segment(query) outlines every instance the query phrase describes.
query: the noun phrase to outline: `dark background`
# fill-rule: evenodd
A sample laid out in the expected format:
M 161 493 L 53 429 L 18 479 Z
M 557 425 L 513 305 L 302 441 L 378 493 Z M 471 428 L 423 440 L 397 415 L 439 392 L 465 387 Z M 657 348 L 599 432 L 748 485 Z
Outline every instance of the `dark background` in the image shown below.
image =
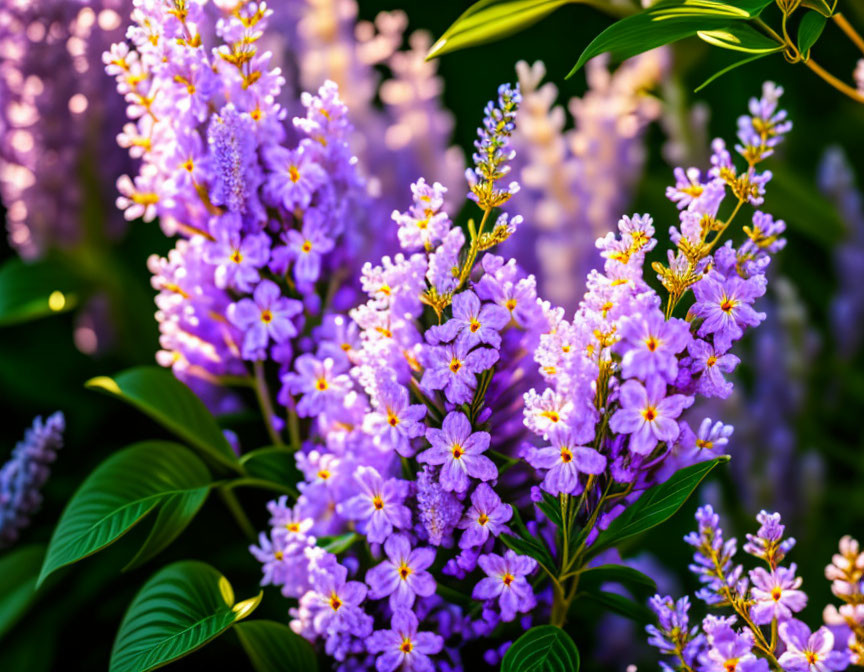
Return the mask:
M 830 593 L 821 573 L 842 534 L 864 533 L 864 442 L 860 424 L 864 405 L 864 377 L 860 360 L 842 365 L 834 354 L 826 317 L 836 283 L 831 255 L 833 246 L 843 240 L 842 221 L 815 192 L 817 162 L 828 144 L 842 145 L 859 175 L 864 174 L 864 109 L 826 85 L 802 65 L 788 65 L 780 55 L 735 70 L 691 98 L 711 107 L 710 136 L 733 137 L 736 119 L 766 78 L 786 88 L 783 104 L 796 125 L 772 165 L 781 186 L 770 185 L 765 209 L 787 220 L 790 242 L 777 261 L 779 271 L 793 280 L 823 341 L 803 413 L 795 420 L 799 446 L 820 451 L 827 465 L 825 494 L 802 528 L 789 531 L 800 540 L 795 556 L 811 597 L 806 619 L 815 624 Z M 164 253 L 171 247 L 156 225 L 136 222 L 122 241 L 100 250 L 117 270 L 112 296 L 124 315 L 137 315 L 136 327 L 118 336 L 115 347 L 95 358 L 80 354 L 72 340 L 74 313 L 0 330 L 0 395 L 4 418 L 0 444 L 0 461 L 5 458 L 34 416 L 63 409 L 68 423 L 66 443 L 44 492 L 46 502 L 20 543 L 47 542 L 64 504 L 87 474 L 112 452 L 137 440 L 164 436 L 158 426 L 121 404 L 83 389 L 83 382 L 92 376 L 113 373 L 135 364 L 151 364 L 157 347 L 156 321 L 146 319 L 154 310 L 145 259 L 153 252 Z M 106 670 L 111 644 L 125 608 L 148 575 L 171 560 L 194 557 L 218 567 L 232 582 L 239 600 L 257 593 L 259 565 L 245 550 L 246 542 L 217 498 L 211 498 L 185 535 L 155 561 L 125 575 L 118 572 L 146 535 L 147 522 L 112 547 L 59 573 L 24 619 L 0 642 L 0 670 Z M 543 59 L 564 100 L 585 91 L 584 74 L 562 79 L 589 40 L 611 22 L 608 16 L 585 6 L 571 5 L 519 35 L 497 43 L 445 56 L 439 63 L 446 85 L 444 101 L 456 118 L 455 141 L 468 151 L 484 106 L 499 82 L 515 80 L 515 61 Z M 672 169 L 660 156 L 664 133 L 656 126 L 649 129 L 646 171 L 630 211 L 652 212 L 660 236 L 676 218 L 674 207 L 662 197 Z M 672 521 L 634 544 L 634 548 L 649 549 L 684 582 L 689 555 L 681 538 L 691 527 L 697 497 Z M 377 2 L 360 0 L 361 17 L 371 19 L 380 10 L 404 9 L 410 14 L 410 29 L 425 28 L 438 37 L 470 2 Z M 675 47 L 675 72 L 689 92 L 728 61 L 728 54 L 691 39 Z M 172 669 L 248 669 L 248 663 L 231 633 L 177 664 Z M 858 52 L 831 24 L 812 53 L 824 67 L 849 81 Z M 587 608 L 574 622 L 572 631 L 583 656 L 583 669 L 624 669 L 625 665 L 590 665 L 596 613 Z M 753 529 L 752 512 L 737 507 L 729 471 L 719 476 L 720 486 L 733 496 L 727 500 L 728 518 L 738 537 Z M 285 620 L 287 603 L 269 588 L 256 616 Z M 265 498 L 245 493 L 246 510 L 258 515 L 254 522 L 263 530 L 266 521 Z M 864 26 L 862 3 L 848 2 L 847 15 L 857 26 Z M 4 238 L 0 248 L 2 261 L 14 256 Z

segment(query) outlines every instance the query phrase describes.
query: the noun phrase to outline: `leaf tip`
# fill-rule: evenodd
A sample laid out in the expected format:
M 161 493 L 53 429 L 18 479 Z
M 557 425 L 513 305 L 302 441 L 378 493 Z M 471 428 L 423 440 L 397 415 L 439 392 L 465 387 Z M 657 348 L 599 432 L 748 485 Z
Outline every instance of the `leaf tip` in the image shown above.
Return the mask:
M 439 56 L 443 53 L 443 49 L 447 42 L 448 41 L 446 37 L 442 37 L 430 48 L 425 57 L 425 61 L 429 61 Z
M 85 382 L 85 388 L 90 389 L 102 389 L 114 395 L 121 395 L 122 393 L 121 389 L 113 378 L 106 376 L 97 376 Z
M 239 621 L 245 618 L 254 611 L 263 599 L 263 590 L 256 596 L 242 601 L 234 605 L 232 608 L 235 614 L 235 622 Z
M 218 585 L 222 598 L 229 607 L 234 607 L 234 594 L 233 589 L 229 581 L 224 576 L 220 576 L 218 583 Z

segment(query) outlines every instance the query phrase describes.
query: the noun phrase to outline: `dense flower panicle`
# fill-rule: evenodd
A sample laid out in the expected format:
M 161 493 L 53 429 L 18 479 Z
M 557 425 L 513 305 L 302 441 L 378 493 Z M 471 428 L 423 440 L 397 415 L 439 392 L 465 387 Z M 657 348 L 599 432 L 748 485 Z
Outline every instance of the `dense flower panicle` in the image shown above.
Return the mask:
M 101 72 L 101 53 L 111 42 L 123 36 L 123 16 L 132 5 L 131 0 L 29 0 L 25 2 L 4 2 L 0 8 L 0 53 L 4 54 L 0 75 L 0 196 L 5 204 L 9 242 L 24 257 L 40 256 L 53 246 L 71 246 L 82 241 L 84 209 L 93 192 L 105 202 L 112 197 L 111 184 L 129 163 L 113 142 L 113 136 L 121 130 L 122 113 L 119 102 L 109 92 L 110 83 Z M 106 235 L 115 235 L 122 230 L 122 217 L 106 215 Z M 79 178 L 85 165 L 94 171 L 87 185 Z
M 864 662 L 864 553 L 860 549 L 859 542 L 848 535 L 840 539 L 839 552 L 833 556 L 831 564 L 826 567 L 825 576 L 831 583 L 832 593 L 844 603 L 839 608 L 832 604 L 827 606 L 823 613 L 826 624 L 834 629 L 839 627 L 838 639 L 844 639 L 851 664 L 861 666 Z
M 21 441 L 16 444 L 11 457 L 0 469 L 0 547 L 11 545 L 17 540 L 22 529 L 29 525 L 30 517 L 38 511 L 42 501 L 40 490 L 50 475 L 50 467 L 56 458 L 57 452 L 62 446 L 65 421 L 62 412 L 57 412 L 44 420 L 38 416 Z

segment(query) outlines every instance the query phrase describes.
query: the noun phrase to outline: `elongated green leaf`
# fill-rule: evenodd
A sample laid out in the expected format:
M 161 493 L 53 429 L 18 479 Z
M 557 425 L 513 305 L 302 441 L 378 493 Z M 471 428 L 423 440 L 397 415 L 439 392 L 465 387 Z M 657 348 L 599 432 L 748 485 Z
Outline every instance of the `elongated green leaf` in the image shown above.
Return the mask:
M 114 377 L 101 376 L 87 381 L 87 388 L 103 391 L 124 401 L 139 409 L 160 424 L 217 462 L 239 470 L 239 460 L 225 438 L 215 419 L 197 396 L 168 370 L 155 367 L 137 367 L 123 372 Z
M 320 537 L 317 541 L 317 545 L 329 552 L 335 554 L 339 554 L 351 547 L 354 543 L 363 537 L 353 532 L 349 532 L 340 535 Z
M 38 262 L 27 262 L 16 258 L 6 261 L 0 268 L 0 326 L 24 322 L 73 309 L 78 303 L 85 288 L 83 280 L 72 272 L 67 264 L 57 259 L 48 259 Z
M 0 558 L 0 638 L 19 621 L 35 598 L 37 578 L 45 551 L 44 545 L 37 544 L 18 547 Z
M 562 527 L 561 506 L 560 500 L 549 493 L 543 492 L 541 501 L 536 503 L 537 508 L 558 528 Z
M 450 52 L 500 39 L 526 28 L 545 17 L 561 6 L 579 0 L 480 0 L 466 10 L 444 33 L 429 50 L 427 60 Z
M 603 550 L 615 546 L 624 540 L 654 527 L 669 519 L 677 512 L 706 476 L 719 464 L 728 462 L 729 456 L 723 456 L 690 466 L 678 471 L 665 482 L 649 489 L 632 505 L 610 524 L 608 528 L 600 533 L 588 551 L 587 558 L 595 556 Z
M 77 561 L 107 546 L 122 536 L 153 509 L 173 496 L 207 487 L 211 477 L 206 467 L 196 455 L 182 445 L 168 442 L 150 441 L 132 445 L 107 459 L 85 481 L 69 502 L 53 534 L 39 578 L 39 584 L 51 573 L 60 567 Z
M 608 610 L 642 624 L 647 624 L 653 621 L 653 614 L 649 608 L 643 605 L 625 597 L 612 592 L 602 591 L 581 594 L 581 597 L 587 598 L 600 604 Z
M 285 625 L 274 621 L 264 620 L 253 620 L 235 624 L 234 629 L 256 672 L 316 672 L 318 668 L 317 660 L 313 647 L 305 640 Z
M 540 625 L 532 628 L 519 637 L 507 651 L 502 662 L 501 672 L 578 672 L 580 665 L 579 653 L 573 640 L 563 629 L 550 625 Z
M 708 44 L 730 50 L 753 54 L 769 54 L 784 50 L 784 45 L 752 28 L 745 23 L 739 22 L 721 28 L 697 31 L 697 36 Z
M 655 593 L 657 589 L 655 581 L 643 573 L 628 566 L 611 564 L 591 568 L 582 572 L 579 585 L 580 590 L 597 592 L 591 588 L 598 588 L 603 584 L 609 582 L 621 584 L 636 595 L 645 596 Z
M 800 52 L 805 58 L 809 58 L 809 51 L 821 35 L 827 22 L 827 18 L 817 11 L 810 11 L 805 14 L 800 23 L 797 36 L 797 45 Z
M 265 447 L 250 452 L 243 455 L 240 461 L 245 471 L 249 476 L 278 483 L 296 491 L 296 485 L 303 479 L 302 474 L 297 467 L 295 453 L 283 447 Z
M 544 541 L 538 536 L 531 535 L 524 523 L 516 506 L 511 505 L 513 512 L 511 525 L 519 536 L 503 534 L 499 537 L 506 546 L 518 553 L 533 557 L 550 570 L 556 565 Z
M 109 672 L 144 672 L 157 668 L 194 651 L 225 631 L 233 624 L 250 613 L 259 604 L 261 596 L 235 604 L 233 590 L 227 579 L 211 566 L 198 561 L 181 561 L 164 568 L 149 579 L 136 596 L 125 614 L 112 650 Z
M 125 567 L 124 571 L 142 565 L 168 547 L 183 531 L 195 517 L 209 495 L 210 486 L 203 487 L 172 495 L 165 499 L 160 508 L 153 526 L 146 540 L 136 555 Z
M 581 54 L 576 64 L 567 76 L 571 77 L 590 59 L 602 53 L 610 52 L 616 60 L 623 60 L 657 47 L 672 43 L 695 35 L 701 30 L 713 30 L 722 28 L 732 21 L 741 21 L 755 18 L 772 0 L 738 0 L 727 2 L 716 0 L 662 0 L 649 8 L 635 15 L 627 17 L 613 24 L 594 39 Z
M 743 58 L 738 58 L 730 64 L 712 75 L 696 88 L 693 92 L 698 92 L 706 87 L 711 83 L 722 76 L 738 67 L 770 55 L 771 52 L 749 55 Z

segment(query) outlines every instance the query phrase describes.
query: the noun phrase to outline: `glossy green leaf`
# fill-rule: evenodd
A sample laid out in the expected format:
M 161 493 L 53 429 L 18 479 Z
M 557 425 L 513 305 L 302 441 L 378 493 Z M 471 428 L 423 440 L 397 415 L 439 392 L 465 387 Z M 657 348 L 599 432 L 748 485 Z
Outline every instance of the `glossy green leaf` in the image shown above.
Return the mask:
M 706 87 L 711 83 L 717 79 L 740 66 L 741 66 L 768 56 L 774 52 L 769 52 L 767 53 L 758 53 L 753 55 L 749 55 L 743 58 L 738 58 L 730 64 L 712 75 L 701 84 L 693 90 L 694 92 L 698 92 Z
M 541 538 L 531 534 L 526 527 L 516 506 L 511 505 L 513 512 L 510 524 L 513 529 L 517 532 L 518 536 L 503 534 L 499 537 L 506 546 L 518 553 L 532 557 L 551 570 L 555 565 L 554 560 L 544 542 Z
M 320 537 L 317 541 L 317 545 L 330 553 L 337 554 L 342 553 L 352 546 L 354 543 L 362 538 L 357 533 L 349 532 L 340 535 Z
M 256 672 L 316 672 L 318 668 L 315 652 L 311 644 L 291 630 L 288 626 L 274 621 L 264 620 L 253 620 L 235 624 L 234 629 Z
M 206 467 L 197 456 L 184 446 L 170 442 L 150 441 L 136 444 L 113 455 L 96 468 L 73 496 L 66 508 L 53 534 L 39 578 L 39 584 L 51 573 L 60 567 L 77 561 L 101 549 L 117 540 L 155 508 L 174 496 L 208 487 L 211 479 Z
M 304 479 L 296 464 L 295 453 L 283 447 L 274 446 L 257 449 L 243 455 L 240 460 L 246 473 L 252 477 L 275 482 L 292 489 L 296 492 L 296 484 Z
M 561 6 L 579 0 L 480 0 L 466 10 L 443 34 L 430 49 L 426 59 L 432 58 L 461 49 L 482 44 L 506 37 L 526 28 L 547 16 Z
M 224 436 L 215 419 L 196 395 L 167 369 L 153 366 L 132 368 L 112 377 L 102 376 L 92 379 L 85 384 L 88 388 L 103 391 L 136 407 L 167 429 L 217 462 L 240 471 L 238 458 Z
M 805 58 L 809 57 L 809 51 L 819 38 L 824 29 L 827 22 L 827 18 L 817 11 L 810 11 L 805 14 L 800 23 L 797 36 L 797 43 L 798 49 Z
M 733 3 L 716 0 L 662 0 L 649 8 L 635 15 L 627 17 L 613 24 L 599 35 L 585 48 L 576 64 L 567 76 L 571 78 L 589 59 L 609 51 L 616 60 L 623 60 L 652 49 L 696 35 L 701 30 L 715 30 L 729 25 L 730 21 L 745 21 L 756 17 L 772 0 L 737 0 Z
M 28 321 L 71 310 L 78 304 L 85 289 L 82 279 L 72 272 L 67 264 L 57 259 L 48 259 L 37 262 L 25 262 L 17 257 L 4 262 L 0 269 L 0 326 L 4 326 Z
M 650 577 L 639 571 L 627 566 L 610 564 L 593 567 L 582 572 L 580 578 L 579 589 L 594 592 L 592 588 L 598 588 L 608 582 L 621 584 L 637 596 L 646 596 L 656 593 L 657 587 L 655 581 Z
M 654 618 L 653 614 L 649 608 L 643 605 L 616 593 L 604 591 L 584 593 L 579 596 L 595 602 L 603 606 L 607 610 L 644 625 L 652 622 Z
M 666 521 L 676 513 L 704 479 L 718 464 L 728 462 L 729 456 L 723 456 L 687 467 L 676 472 L 666 481 L 649 489 L 617 518 L 610 524 L 608 528 L 600 533 L 588 551 L 587 558 L 595 556 L 602 551 L 615 546 L 626 539 L 646 531 Z
M 752 54 L 769 54 L 784 50 L 784 45 L 752 28 L 744 22 L 735 23 L 720 28 L 698 31 L 697 36 L 707 43 L 720 48 Z
M 558 528 L 562 527 L 561 507 L 561 503 L 558 497 L 553 496 L 547 492 L 543 492 L 541 501 L 536 503 L 537 508 Z
M 502 662 L 501 672 L 578 672 L 580 665 L 580 657 L 576 646 L 571 637 L 563 629 L 550 625 L 540 625 L 530 629 L 517 639 L 507 651 Z
M 209 485 L 199 488 L 176 494 L 165 499 L 160 508 L 153 526 L 146 540 L 135 556 L 125 567 L 124 571 L 137 567 L 145 563 L 157 555 L 174 541 L 192 521 L 208 497 L 210 490 Z
M 9 551 L 0 558 L 0 638 L 13 627 L 25 613 L 34 600 L 36 593 L 37 578 L 45 551 L 44 545 L 36 544 L 19 547 Z
M 110 672 L 144 672 L 157 668 L 194 651 L 222 633 L 257 607 L 261 596 L 235 604 L 233 589 L 225 577 L 209 565 L 196 561 L 181 561 L 165 567 L 147 581 L 133 600 L 124 617 L 113 647 L 109 668 Z

